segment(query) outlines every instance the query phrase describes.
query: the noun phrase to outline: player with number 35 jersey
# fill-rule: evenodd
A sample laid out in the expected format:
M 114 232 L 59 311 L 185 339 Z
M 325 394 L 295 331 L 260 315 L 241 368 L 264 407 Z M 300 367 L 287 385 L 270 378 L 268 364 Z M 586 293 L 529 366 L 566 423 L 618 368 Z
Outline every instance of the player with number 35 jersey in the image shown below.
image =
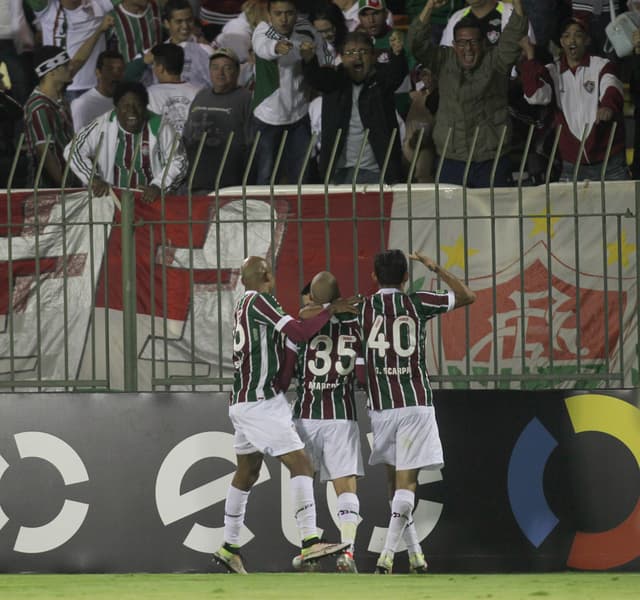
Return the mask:
M 364 474 L 359 428 L 357 424 L 354 391 L 356 363 L 362 370 L 361 335 L 357 315 L 341 313 L 335 315 L 307 342 L 296 347 L 297 398 L 293 410 L 294 422 L 320 482 L 332 481 L 337 497 L 337 522 L 341 535 L 341 542 L 350 544 L 337 558 L 336 569 L 342 572 L 357 572 L 354 554 L 355 535 L 360 518 L 356 479 Z M 340 295 L 336 278 L 325 270 L 314 277 L 310 286 L 310 300 L 316 307 L 336 300 Z

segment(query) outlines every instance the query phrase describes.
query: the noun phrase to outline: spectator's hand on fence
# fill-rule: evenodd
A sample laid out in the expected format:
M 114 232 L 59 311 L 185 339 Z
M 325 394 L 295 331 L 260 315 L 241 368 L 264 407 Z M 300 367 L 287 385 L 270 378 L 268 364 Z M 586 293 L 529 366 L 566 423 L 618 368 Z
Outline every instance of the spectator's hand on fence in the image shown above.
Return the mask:
M 395 55 L 400 55 L 403 51 L 404 37 L 401 31 L 395 29 L 391 34 L 389 38 L 389 42 L 391 49 Z
M 99 31 L 105 32 L 112 28 L 115 24 L 115 20 L 112 14 L 109 13 L 104 16 L 99 27 Z
M 606 107 L 602 107 L 597 110 L 596 117 L 596 124 L 602 122 L 606 122 L 610 121 L 613 117 L 613 109 Z
M 110 184 L 98 177 L 94 177 L 92 184 L 92 194 L 97 197 L 101 197 L 107 195 L 110 189 Z
M 305 63 L 310 62 L 313 58 L 315 54 L 315 46 L 313 42 L 309 41 L 305 41 L 300 44 L 300 52 L 301 56 Z
M 362 295 L 358 295 L 345 298 L 339 298 L 333 301 L 328 307 L 330 314 L 343 313 L 351 313 L 356 314 L 359 312 L 358 305 L 362 303 L 363 299 Z
M 280 55 L 285 55 L 289 53 L 293 47 L 292 41 L 284 40 L 279 40 L 276 44 L 275 48 L 275 52 Z
M 160 197 L 161 193 L 160 188 L 156 185 L 151 185 L 149 186 L 142 186 L 142 201 L 146 203 L 151 203 Z

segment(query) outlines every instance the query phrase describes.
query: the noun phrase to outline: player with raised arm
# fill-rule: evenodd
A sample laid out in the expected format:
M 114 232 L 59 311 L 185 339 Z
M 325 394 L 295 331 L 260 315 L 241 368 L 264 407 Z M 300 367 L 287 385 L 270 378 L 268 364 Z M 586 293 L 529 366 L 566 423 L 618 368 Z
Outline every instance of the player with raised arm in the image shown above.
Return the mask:
M 237 467 L 226 497 L 224 523 L 224 545 L 214 553 L 213 560 L 233 573 L 246 574 L 239 550 L 240 536 L 244 521 L 249 493 L 259 475 L 265 453 L 278 458 L 290 471 L 294 512 L 301 539 L 302 562 L 306 563 L 339 553 L 348 547 L 348 543 L 331 544 L 319 539 L 316 524 L 316 507 L 313 490 L 313 467 L 292 422 L 292 415 L 278 375 L 283 363 L 285 337 L 296 343 L 306 341 L 322 327 L 335 312 L 356 312 L 356 299 L 336 300 L 315 317 L 305 321 L 298 321 L 284 312 L 271 292 L 275 284 L 271 269 L 265 258 L 253 256 L 244 260 L 241 269 L 241 278 L 246 291 L 237 302 L 234 313 L 233 344 L 234 383 L 230 398 L 229 414 L 235 430 L 234 447 L 237 457 Z
M 360 519 L 356 480 L 364 474 L 354 394 L 355 368 L 357 363 L 363 368 L 361 336 L 357 316 L 349 313 L 335 314 L 308 342 L 297 346 L 293 351 L 297 381 L 297 397 L 293 410 L 294 422 L 321 483 L 332 481 L 337 498 L 337 516 L 342 542 L 350 545 L 337 559 L 336 569 L 340 572 L 358 573 L 353 555 L 356 531 Z M 317 306 L 327 306 L 340 296 L 337 280 L 331 273 L 324 271 L 317 274 L 310 283 L 309 301 Z M 299 568 L 302 556 L 296 556 L 293 567 Z
M 432 392 L 426 367 L 425 340 L 428 320 L 438 315 L 475 302 L 475 294 L 462 281 L 427 257 L 417 252 L 409 256 L 440 277 L 451 291 L 422 291 L 406 294 L 403 290 L 408 278 L 407 260 L 402 250 L 387 250 L 376 255 L 372 277 L 380 289 L 361 304 L 360 321 L 363 332 L 373 444 L 369 464 L 386 464 L 391 500 L 391 516 L 383 550 L 376 564 L 376 574 L 392 573 L 394 555 L 400 540 L 412 519 L 418 475 L 421 469 L 439 469 L 445 464 L 432 399 Z M 408 542 L 410 568 L 412 572 L 425 573 L 427 565 L 414 527 Z

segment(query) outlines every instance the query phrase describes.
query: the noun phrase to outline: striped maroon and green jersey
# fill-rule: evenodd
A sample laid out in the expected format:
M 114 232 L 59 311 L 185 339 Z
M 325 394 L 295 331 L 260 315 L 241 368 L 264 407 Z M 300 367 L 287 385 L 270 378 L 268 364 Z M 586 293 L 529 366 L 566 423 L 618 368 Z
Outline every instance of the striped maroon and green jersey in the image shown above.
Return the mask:
M 130 187 L 134 188 L 149 185 L 153 179 L 150 151 L 150 134 L 157 135 L 161 120 L 160 116 L 147 110 L 147 122 L 141 132 L 133 133 L 126 131 L 121 127 L 118 128 L 118 134 L 115 149 L 115 158 L 113 166 L 113 174 L 112 183 L 117 187 Z M 112 111 L 111 119 L 117 118 L 115 111 Z M 141 149 L 136 153 L 136 148 L 139 143 Z
M 293 318 L 285 313 L 275 298 L 270 294 L 246 291 L 236 305 L 234 313 L 233 346 L 234 384 L 230 400 L 231 404 L 269 399 L 277 395 L 275 380 L 283 361 L 285 336 L 280 331 Z
M 159 8 L 154 0 L 150 0 L 146 9 L 140 16 L 128 12 L 120 5 L 116 6 L 112 14 L 115 21 L 109 43 L 110 49 L 116 49 L 123 55 L 125 62 L 129 62 L 146 50 L 150 49 L 162 41 L 162 23 Z
M 24 105 L 25 136 L 29 151 L 33 159 L 37 161 L 36 146 L 45 142 L 49 135 L 51 140 L 50 148 L 58 160 L 62 168 L 65 163 L 63 153 L 65 146 L 72 140 L 74 133 L 73 124 L 69 107 L 65 100 L 56 101 L 44 94 L 37 88 L 35 88 Z
M 394 289 L 383 289 L 365 300 L 361 307 L 359 318 L 362 330 L 369 394 L 369 407 L 375 410 L 398 408 L 410 406 L 428 406 L 432 404 L 432 393 L 426 366 L 426 332 L 428 319 L 454 308 L 454 295 L 447 291 L 430 292 L 424 291 L 407 294 Z
M 356 419 L 356 410 L 354 396 L 355 370 L 356 360 L 362 357 L 361 329 L 356 315 L 334 315 L 310 341 L 299 346 L 298 351 L 296 370 L 298 380 L 297 389 L 297 398 L 293 411 L 294 418 L 317 419 Z

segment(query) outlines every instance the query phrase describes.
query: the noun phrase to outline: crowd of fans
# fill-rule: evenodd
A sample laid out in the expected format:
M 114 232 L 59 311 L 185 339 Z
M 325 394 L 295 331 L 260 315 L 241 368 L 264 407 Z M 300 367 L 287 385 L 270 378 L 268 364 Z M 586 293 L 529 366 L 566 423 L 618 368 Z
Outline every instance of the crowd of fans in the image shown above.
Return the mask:
M 167 191 L 184 191 L 189 172 L 193 191 L 206 194 L 218 186 L 280 182 L 378 183 L 383 173 L 386 184 L 406 181 L 411 164 L 414 182 L 432 182 L 441 159 L 440 182 L 480 187 L 512 185 L 520 165 L 525 139 L 532 123 L 535 130 L 525 169 L 528 184 L 543 182 L 556 126 L 561 125 L 558 154 L 551 169 L 555 179 L 598 179 L 607 159 L 606 179 L 639 177 L 640 150 L 629 167 L 626 160 L 623 81 L 629 83 L 632 98 L 640 107 L 640 30 L 634 34 L 635 53 L 622 59 L 610 50 L 605 32 L 612 10 L 640 12 L 638 0 L 514 0 L 510 3 L 493 0 L 71 0 L 0 0 L 0 186 L 5 187 L 16 155 L 12 187 L 59 187 L 69 164 L 66 185 L 86 185 L 92 179 L 94 194 L 104 194 L 110 186 L 140 188 L 146 201 L 156 199 L 163 185 Z M 21 152 L 16 153 L 20 133 L 25 133 Z M 246 170 L 255 143 L 252 170 Z M 629 140 L 640 146 L 640 134 Z M 281 168 L 274 174 L 277 157 Z

